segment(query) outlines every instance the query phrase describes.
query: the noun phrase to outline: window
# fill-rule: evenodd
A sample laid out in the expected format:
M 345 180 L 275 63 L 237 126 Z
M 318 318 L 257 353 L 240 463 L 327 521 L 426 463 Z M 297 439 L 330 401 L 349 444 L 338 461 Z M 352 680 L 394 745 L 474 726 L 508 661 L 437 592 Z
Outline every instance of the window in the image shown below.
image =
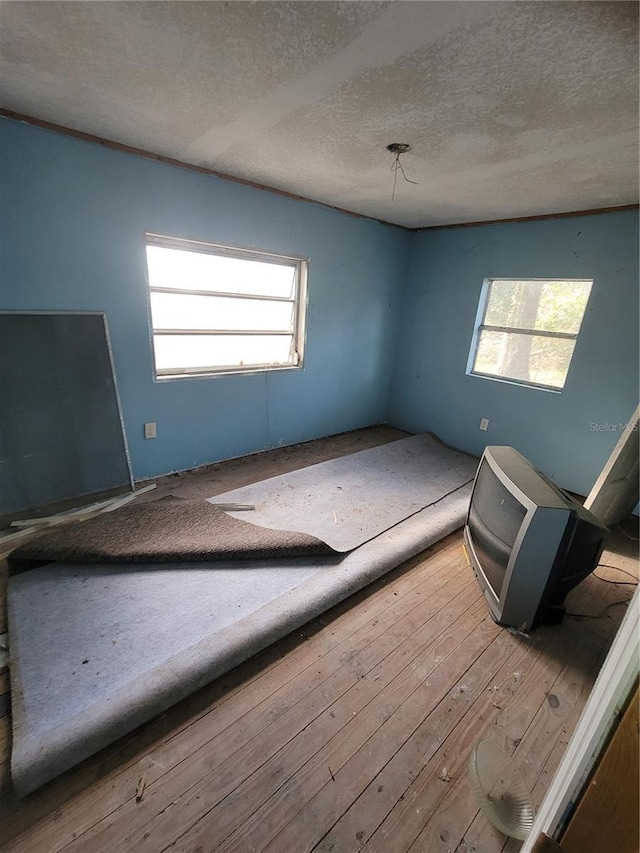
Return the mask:
M 301 367 L 303 352 L 307 262 L 302 259 L 146 234 L 146 243 L 150 310 L 156 377 L 170 377 Z
M 553 390 L 561 390 L 564 386 L 593 282 L 589 280 L 531 280 L 487 279 L 484 283 L 470 356 L 468 373 Z

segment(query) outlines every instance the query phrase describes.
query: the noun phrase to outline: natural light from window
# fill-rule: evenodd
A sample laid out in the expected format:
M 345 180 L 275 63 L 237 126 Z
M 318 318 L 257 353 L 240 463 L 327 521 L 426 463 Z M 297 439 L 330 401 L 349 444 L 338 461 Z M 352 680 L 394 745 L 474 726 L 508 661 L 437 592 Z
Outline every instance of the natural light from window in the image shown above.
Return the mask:
M 470 373 L 558 391 L 564 387 L 593 282 L 592 280 L 533 280 L 487 279 L 484 284 L 477 324 L 472 345 Z
M 146 249 L 149 287 L 149 300 L 156 373 L 160 377 L 234 372 L 300 366 L 302 354 L 306 265 L 305 260 L 206 244 L 193 244 L 171 238 L 148 235 Z

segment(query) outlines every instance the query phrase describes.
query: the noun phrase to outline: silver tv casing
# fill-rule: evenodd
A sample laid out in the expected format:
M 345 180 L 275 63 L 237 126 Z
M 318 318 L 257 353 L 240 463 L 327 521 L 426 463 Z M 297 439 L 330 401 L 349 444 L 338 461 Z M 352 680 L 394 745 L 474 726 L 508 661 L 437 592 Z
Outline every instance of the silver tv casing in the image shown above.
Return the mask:
M 469 514 L 475 492 L 475 481 L 463 534 L 463 539 L 468 558 L 486 598 L 492 616 L 497 623 L 525 631 L 534 627 L 541 621 L 539 611 L 552 573 L 562 571 L 557 563 L 572 545 L 564 538 L 570 535 L 576 513 L 582 516 L 591 516 L 577 501 L 562 492 L 512 446 L 487 446 L 477 470 L 486 462 L 497 478 L 525 509 L 525 515 L 514 543 L 499 595 L 494 590 L 484 573 L 481 562 L 476 553 L 469 525 Z M 593 515 L 589 520 L 606 530 Z M 585 575 L 594 567 L 589 567 Z

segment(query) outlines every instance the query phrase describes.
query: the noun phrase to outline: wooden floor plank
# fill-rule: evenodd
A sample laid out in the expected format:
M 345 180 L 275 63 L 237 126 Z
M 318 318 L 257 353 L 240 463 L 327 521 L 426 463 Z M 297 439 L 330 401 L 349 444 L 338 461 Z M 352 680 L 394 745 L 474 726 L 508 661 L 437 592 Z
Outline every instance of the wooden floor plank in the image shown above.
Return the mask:
M 335 806 L 343 795 L 352 776 L 349 763 L 355 756 L 359 767 L 364 754 L 369 762 L 369 769 L 375 772 L 378 768 L 377 764 L 383 757 L 390 725 L 411 730 L 438 702 L 450 684 L 451 675 L 463 671 L 495 634 L 495 626 L 489 624 L 477 605 L 468 614 L 469 624 L 467 628 L 455 623 L 408 668 L 378 694 L 355 719 L 346 719 L 347 725 L 277 790 L 275 794 L 242 825 L 239 830 L 218 848 L 221 852 L 254 848 L 258 850 L 277 849 L 284 851 L 301 849 L 298 829 L 289 823 L 307 803 L 311 803 L 318 792 L 323 791 L 322 803 L 328 798 Z M 314 813 L 317 826 L 326 819 L 323 815 Z
M 547 671 L 537 673 L 534 680 L 537 690 L 525 707 L 518 708 L 518 702 L 507 704 L 505 709 L 509 719 L 508 728 L 502 743 L 509 752 L 516 755 L 516 760 L 532 764 L 536 758 L 526 754 L 528 742 L 534 752 L 538 745 L 535 735 L 539 728 L 528 731 L 540 714 L 543 718 L 549 705 L 547 697 L 550 693 L 560 700 L 560 694 L 564 691 L 563 682 L 575 676 L 582 685 L 575 704 L 576 709 L 582 707 L 601 664 L 609 641 L 608 632 L 597 629 L 597 622 L 576 620 L 567 617 L 561 626 L 542 628 L 556 633 L 559 645 L 547 653 Z M 520 849 L 520 842 L 506 840 L 504 836 L 492 827 L 482 812 L 478 811 L 458 840 L 457 853 L 465 853 L 474 849 L 488 853 L 506 849 L 513 853 Z M 571 595 L 571 606 L 580 612 L 601 611 L 610 598 L 619 594 L 614 588 L 603 590 L 602 585 L 591 579 Z M 553 763 L 540 757 L 537 764 L 539 775 L 548 765 L 555 768 L 564 750 L 554 753 L 556 743 L 566 737 L 567 731 L 572 731 L 578 719 L 571 707 L 564 707 L 558 716 L 568 716 L 564 723 L 554 727 L 555 742 L 549 732 L 541 736 L 541 741 L 551 747 L 546 752 L 556 755 Z M 538 806 L 544 793 L 543 788 L 538 788 L 532 800 Z M 520 724 L 514 728 L 519 718 Z M 524 735 L 529 731 L 527 740 Z
M 340 850 L 358 850 L 353 844 L 354 837 L 364 845 L 377 833 L 376 838 L 368 845 L 368 849 L 388 847 L 390 840 L 405 848 L 409 846 L 430 815 L 458 784 L 461 775 L 466 776 L 466 757 L 469 751 L 461 741 L 479 737 L 479 732 L 486 730 L 500 712 L 499 697 L 503 694 L 511 696 L 542 654 L 542 646 L 532 646 L 522 639 L 502 632 L 502 636 L 510 648 L 510 657 L 498 667 L 486 666 L 480 675 L 484 680 L 484 689 L 479 692 L 464 691 L 458 694 L 452 689 L 448 701 L 453 710 L 447 712 L 461 715 L 458 723 L 432 756 L 418 748 L 418 754 L 413 757 L 405 745 L 355 802 L 316 849 L 325 853 L 338 846 Z M 428 731 L 432 721 L 427 718 L 423 726 Z M 468 687 L 466 674 L 461 686 Z M 466 714 L 467 723 L 459 725 Z M 468 735 L 466 729 L 467 724 L 472 732 Z
M 520 845 L 508 842 L 479 815 L 467 781 L 467 760 L 473 745 L 483 733 L 501 740 L 523 765 L 537 805 L 557 767 L 606 651 L 624 613 L 624 603 L 602 612 L 607 605 L 629 598 L 634 586 L 605 582 L 634 580 L 620 570 L 638 574 L 638 545 L 634 526 L 615 527 L 596 576 L 589 577 L 568 597 L 568 609 L 594 618 L 567 618 L 562 625 L 542 627 L 527 641 L 492 624 L 482 595 L 463 558 L 459 532 L 394 571 L 157 718 L 20 802 L 8 789 L 8 720 L 0 720 L 0 848 L 3 853 L 246 853 L 263 850 L 280 853 L 357 853 L 361 848 L 382 853 L 498 853 L 516 853 Z M 274 451 L 160 480 L 155 496 L 205 497 L 299 467 L 403 437 L 401 432 L 383 427 Z M 140 803 L 134 798 L 143 774 L 146 788 Z M 0 623 L 6 609 L 0 590 Z M 559 705 L 552 707 L 546 695 L 555 695 Z
M 337 619 L 331 622 L 329 613 L 323 621 L 330 628 L 319 633 L 313 642 L 304 642 L 266 672 L 257 674 L 255 678 L 194 717 L 132 765 L 112 774 L 107 794 L 100 789 L 89 789 L 75 798 L 71 807 L 58 809 L 50 819 L 23 833 L 20 843 L 14 845 L 16 851 L 52 851 L 60 849 L 120 807 L 129 807 L 140 777 L 146 773 L 148 794 L 154 782 L 200 750 L 210 748 L 209 743 L 229 725 L 241 722 L 236 734 L 249 741 L 253 731 L 261 731 L 268 722 L 275 719 L 285 702 L 289 705 L 308 693 L 308 669 L 314 666 L 313 679 L 317 685 L 322 679 L 316 668 L 320 663 L 325 672 L 332 673 L 337 660 L 352 653 L 355 646 L 365 647 L 391 627 L 398 633 L 398 619 L 411 618 L 412 609 L 422 605 L 441 585 L 451 582 L 461 574 L 459 542 L 434 553 L 437 559 L 417 572 L 397 578 L 392 591 L 381 586 L 378 596 L 364 602 L 363 615 L 341 610 Z M 456 573 L 441 572 L 454 564 L 458 567 Z M 215 708 L 215 718 L 206 716 Z M 441 571 L 440 581 L 432 577 Z M 117 814 L 111 821 L 118 821 L 121 816 Z M 301 635 L 307 637 L 308 633 L 302 630 Z M 278 698 L 282 692 L 286 699 Z
M 583 686 L 578 688 L 575 700 L 565 709 L 564 720 L 550 748 L 545 749 L 543 755 L 535 755 L 537 745 L 533 739 L 533 756 L 529 753 L 527 757 L 525 778 L 529 787 L 531 799 L 535 811 L 537 811 L 547 790 L 581 714 L 589 694 L 606 655 L 609 643 L 606 639 L 601 643 L 601 651 L 597 658 L 589 660 L 587 654 L 584 661 L 586 677 L 578 676 Z M 503 853 L 518 853 L 521 846 L 520 842 L 514 839 L 507 839 L 502 848 Z M 585 648 L 585 639 L 581 638 L 580 648 Z M 555 684 L 552 691 L 555 696 L 558 689 Z M 516 755 L 516 760 L 520 763 L 522 759 Z M 589 662 L 591 666 L 590 671 L 586 672 Z M 561 696 L 562 688 L 558 688 Z
M 567 625 L 562 632 L 562 642 L 559 649 L 562 653 L 560 664 L 565 661 L 541 697 L 537 697 L 525 731 L 519 725 L 514 732 L 508 717 L 508 708 L 503 732 L 497 734 L 498 741 L 514 758 L 521 771 L 524 783 L 528 790 L 532 789 L 538 776 L 552 752 L 585 688 L 592 684 L 592 664 L 603 644 L 602 638 L 592 633 L 589 643 L 575 625 Z M 463 834 L 467 849 L 497 853 L 502 850 L 505 843 L 505 837 L 494 830 L 481 811 Z M 519 849 L 519 842 L 513 848 Z
M 412 662 L 417 643 L 413 633 L 417 630 L 427 635 L 439 634 L 446 625 L 440 613 L 444 601 L 448 602 L 452 612 L 457 606 L 466 610 L 476 599 L 476 592 L 465 577 L 455 577 L 382 634 L 377 643 L 347 650 L 334 658 L 335 670 L 331 676 L 312 687 L 308 684 L 305 697 L 267 727 L 263 726 L 255 731 L 254 736 L 238 749 L 234 743 L 222 740 L 212 768 L 211 761 L 203 765 L 204 773 L 195 773 L 192 759 L 188 779 L 198 783 L 187 787 L 183 779 L 175 774 L 156 790 L 152 789 L 145 811 L 150 835 L 136 840 L 136 850 L 161 850 L 165 839 L 165 832 L 176 833 L 187 830 L 203 810 L 209 811 L 301 733 L 305 751 L 313 750 L 313 732 L 318 731 L 323 738 L 341 727 L 345 715 L 349 718 L 367 703 L 370 692 L 375 693 L 385 681 Z M 97 839 L 105 853 L 120 846 L 111 847 L 111 839 L 103 834 Z M 349 692 L 352 687 L 366 685 L 369 690 L 361 689 L 355 698 Z M 294 761 L 301 761 L 303 753 L 293 750 Z M 229 819 L 231 812 L 227 805 L 224 811 L 225 819 Z M 377 665 L 380 671 L 372 672 Z
M 563 644 L 551 628 L 542 628 L 531 642 L 508 634 L 516 648 L 515 657 L 489 679 L 487 689 L 478 699 L 463 722 L 443 744 L 434 761 L 414 781 L 401 802 L 397 804 L 373 836 L 366 849 L 383 851 L 393 838 L 403 849 L 419 849 L 423 832 L 426 838 L 432 836 L 428 825 L 448 795 L 455 797 L 460 778 L 467 778 L 469 757 L 474 744 L 485 735 L 504 740 L 508 717 L 513 717 L 512 733 L 517 736 L 532 705 L 537 705 L 561 665 L 554 656 L 554 651 Z M 451 822 L 440 831 L 447 835 L 451 849 L 455 849 L 469 824 L 465 818 L 475 816 L 477 809 L 473 808 L 470 814 L 466 812 L 455 815 L 456 823 Z M 451 779 L 450 786 L 437 785 L 438 778 L 445 766 Z
M 144 804 L 134 804 L 128 800 L 88 835 L 78 840 L 74 850 L 99 844 L 105 852 L 122 839 L 113 839 L 110 828 L 117 825 L 128 827 L 126 816 L 133 809 L 138 822 L 155 821 L 157 831 L 162 821 L 156 821 L 156 815 L 165 810 L 179 794 L 185 794 L 202 779 L 212 774 L 218 779 L 221 766 L 233 757 L 235 776 L 246 766 L 247 776 L 255 769 L 255 765 L 265 761 L 269 753 L 252 740 L 259 735 L 268 738 L 268 750 L 274 751 L 291 736 L 292 726 L 304 727 L 323 710 L 323 703 L 332 702 L 374 665 L 378 654 L 390 652 L 401 643 L 412 626 L 430 618 L 442 603 L 448 601 L 462 589 L 470 586 L 468 578 L 458 570 L 440 587 L 428 579 L 405 596 L 412 602 L 397 603 L 352 635 L 315 663 L 312 674 L 305 671 L 292 678 L 267 701 L 246 712 L 237 702 L 229 702 L 206 720 L 198 721 L 180 742 L 167 744 L 156 758 L 165 772 L 148 778 Z M 425 594 L 432 583 L 437 589 L 430 597 Z M 375 651 L 370 648 L 377 637 L 381 639 Z M 190 757 L 188 766 L 183 766 L 185 753 Z M 315 688 L 310 691 L 309 682 L 312 678 Z M 231 732 L 225 730 L 236 721 Z
M 415 711 L 406 703 L 407 719 L 394 719 L 362 748 L 344 769 L 344 775 L 338 796 L 332 795 L 328 786 L 306 807 L 277 839 L 276 843 L 289 836 L 293 850 L 293 834 L 297 826 L 299 839 L 305 839 L 299 850 L 335 849 L 338 837 L 340 850 L 357 850 L 359 846 L 348 846 L 366 841 L 379 824 L 390 802 L 404 797 L 413 779 L 428 765 L 442 743 L 459 723 L 475 700 L 485 689 L 494 672 L 513 653 L 513 645 L 504 633 L 498 633 L 434 708 L 416 724 Z M 362 800 L 362 805 L 353 816 L 351 831 L 339 824 L 352 803 L 360 804 Z M 332 828 L 336 840 L 325 844 Z M 439 764 L 440 772 L 449 775 L 447 765 Z M 445 788 L 447 783 L 443 778 L 439 787 Z M 432 679 L 425 689 L 432 687 Z M 323 839 L 318 849 L 318 838 Z
M 584 686 L 581 701 L 576 702 L 555 743 L 531 790 L 531 796 L 534 807 L 537 809 L 541 803 L 544 795 L 550 784 L 581 714 L 589 692 L 606 656 L 607 647 L 603 646 L 599 657 L 593 662 L 589 678 Z
M 511 753 L 522 744 L 521 751 L 526 749 L 525 733 L 541 708 L 549 707 L 546 698 L 561 675 L 562 662 L 571 661 L 570 673 L 584 684 L 578 701 L 581 707 L 586 697 L 582 695 L 589 688 L 599 667 L 598 650 L 602 651 L 605 640 L 602 636 L 566 620 L 562 626 L 545 626 L 533 634 L 534 643 L 545 633 L 552 641 L 548 647 L 543 647 L 543 654 L 538 653 L 536 661 L 527 677 L 527 689 L 509 697 L 508 692 L 495 691 L 496 704 L 502 708 L 493 724 L 494 734 Z M 505 838 L 489 825 L 483 815 L 478 815 L 474 801 L 470 799 L 465 769 L 460 798 L 455 792 L 451 801 L 442 806 L 447 819 L 444 824 L 439 814 L 432 827 L 428 824 L 417 838 L 411 850 L 437 850 L 439 844 L 445 843 L 439 836 L 444 836 L 449 849 L 489 851 L 501 849 Z M 598 585 L 593 584 L 574 596 L 574 605 L 579 608 L 602 607 L 602 601 L 594 602 L 598 595 Z M 392 834 L 395 842 L 402 846 L 402 839 L 397 835 L 410 825 L 411 809 L 407 807 Z M 465 748 L 458 744 L 455 753 L 470 754 L 472 744 Z M 419 798 L 408 796 L 408 807 L 415 799 L 420 799 L 420 808 L 425 809 L 422 792 Z M 569 725 L 573 728 L 575 721 L 573 717 L 560 731 L 565 734 Z M 532 729 L 529 738 L 535 747 L 537 743 Z M 549 730 L 542 739 L 547 744 L 550 736 Z M 558 691 L 565 692 L 561 681 Z M 532 755 L 527 755 L 527 761 L 532 762 Z M 459 807 L 453 806 L 457 798 Z M 525 673 L 519 673 L 520 680 Z

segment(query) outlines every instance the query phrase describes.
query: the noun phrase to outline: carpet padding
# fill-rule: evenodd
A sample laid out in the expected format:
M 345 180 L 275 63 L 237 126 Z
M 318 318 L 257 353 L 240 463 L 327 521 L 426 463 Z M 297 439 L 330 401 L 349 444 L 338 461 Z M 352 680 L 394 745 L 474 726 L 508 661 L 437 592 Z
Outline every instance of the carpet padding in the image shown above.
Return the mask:
M 303 533 L 268 529 L 228 515 L 222 510 L 203 500 L 191 500 L 168 496 L 156 501 L 138 505 L 133 504 L 86 521 L 72 523 L 47 532 L 11 552 L 8 559 L 10 573 L 15 574 L 53 562 L 94 563 L 177 563 L 226 559 L 259 559 L 312 556 L 333 553 L 331 547 L 313 536 Z
M 463 525 L 472 487 L 470 480 L 477 461 L 418 436 L 378 448 L 378 454 L 367 451 L 305 470 L 295 485 L 298 497 L 277 512 L 299 530 L 299 511 L 309 496 L 303 484 L 315 481 L 323 516 L 321 526 L 332 543 L 336 527 L 343 548 L 346 537 L 368 539 L 347 554 L 337 552 L 305 527 L 314 510 L 307 505 L 301 533 L 258 526 L 203 502 L 170 498 L 124 508 L 79 524 L 47 533 L 12 553 L 13 576 L 8 579 L 8 602 L 13 740 L 11 763 L 13 783 L 18 794 L 28 793 L 136 727 Z M 16 573 L 30 561 L 60 561 Z M 369 485 L 363 488 L 354 470 L 358 469 Z M 114 565 L 99 562 L 105 554 Z M 334 502 L 348 488 L 346 499 Z
M 348 554 L 283 560 L 148 565 L 50 565 L 9 578 L 8 595 L 13 737 L 11 772 L 15 790 L 23 796 L 144 722 L 358 590 L 462 525 L 472 487 L 467 485 Z
M 229 512 L 236 518 L 249 515 L 251 522 L 269 529 L 296 530 L 316 537 L 340 552 L 350 551 L 473 480 L 477 466 L 476 458 L 446 446 L 433 435 L 425 433 L 402 439 L 300 469 L 222 494 L 209 499 L 255 505 L 255 510 L 244 514 Z

